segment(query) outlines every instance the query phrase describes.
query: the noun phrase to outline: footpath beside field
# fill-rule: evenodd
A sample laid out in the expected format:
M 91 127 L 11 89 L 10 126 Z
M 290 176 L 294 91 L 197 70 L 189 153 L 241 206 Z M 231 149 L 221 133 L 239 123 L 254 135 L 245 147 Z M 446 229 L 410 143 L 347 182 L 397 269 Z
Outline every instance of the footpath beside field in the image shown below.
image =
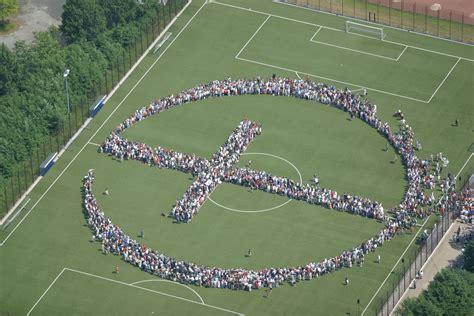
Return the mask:
M 433 280 L 436 273 L 446 267 L 456 264 L 457 259 L 462 252 L 462 242 L 455 243 L 456 233 L 459 227 L 461 228 L 461 235 L 469 229 L 470 229 L 470 225 L 456 221 L 446 233 L 446 234 L 422 269 L 424 278 L 416 280 L 416 288 L 413 287 L 413 284 L 408 288 L 400 300 L 397 307 L 402 303 L 405 298 L 410 297 L 412 298 L 418 296 L 422 291 L 428 287 L 429 283 Z

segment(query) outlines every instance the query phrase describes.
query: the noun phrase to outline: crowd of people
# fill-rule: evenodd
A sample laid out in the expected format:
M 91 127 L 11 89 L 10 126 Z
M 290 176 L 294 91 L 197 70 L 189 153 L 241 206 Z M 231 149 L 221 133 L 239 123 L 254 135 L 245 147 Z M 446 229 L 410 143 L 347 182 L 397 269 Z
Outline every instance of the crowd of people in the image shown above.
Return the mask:
M 88 215 L 89 224 L 93 227 L 96 237 L 102 241 L 108 251 L 122 255 L 124 260 L 152 273 L 168 279 L 205 286 L 229 288 L 257 288 L 271 284 L 277 286 L 286 280 L 290 282 L 314 277 L 343 267 L 361 263 L 365 254 L 374 250 L 385 241 L 392 238 L 400 228 L 411 227 L 416 224 L 416 219 L 428 216 L 436 203 L 436 197 L 424 191 L 434 188 L 437 175 L 439 180 L 439 162 L 443 161 L 439 155 L 426 159 L 420 159 L 416 156 L 413 131 L 406 121 L 402 112 L 398 111 L 395 115 L 400 121 L 398 132 L 393 131 L 389 124 L 380 120 L 376 114 L 378 108 L 364 97 L 353 93 L 349 90 L 307 80 L 296 80 L 274 76 L 266 81 L 260 78 L 250 79 L 213 81 L 158 100 L 138 110 L 116 127 L 99 149 L 121 160 L 132 159 L 141 161 L 151 166 L 174 169 L 193 174 L 197 179 L 172 208 L 170 215 L 180 222 L 190 221 L 208 196 L 220 181 L 224 181 L 246 186 L 333 209 L 344 211 L 383 221 L 386 227 L 376 236 L 360 245 L 333 258 L 299 267 L 287 268 L 274 268 L 258 271 L 212 269 L 174 260 L 141 245 L 127 236 L 106 218 L 97 205 L 91 189 L 93 178 L 90 174 L 84 180 L 84 205 Z M 298 183 L 288 178 L 275 176 L 268 173 L 234 166 L 252 139 L 261 132 L 261 126 L 248 120 L 243 120 L 234 131 L 224 145 L 208 160 L 197 157 L 193 154 L 185 154 L 161 147 L 153 148 L 145 144 L 128 140 L 121 135 L 123 131 L 138 122 L 172 107 L 212 97 L 234 96 L 244 94 L 282 96 L 289 96 L 325 104 L 339 108 L 364 121 L 383 135 L 401 158 L 407 170 L 408 186 L 401 204 L 386 210 L 379 202 L 351 194 L 340 194 L 336 191 L 309 184 Z
M 223 269 L 216 267 L 207 267 L 175 259 L 145 246 L 128 236 L 102 212 L 93 193 L 94 174 L 91 170 L 83 179 L 82 193 L 84 210 L 86 214 L 88 224 L 93 232 L 93 239 L 102 242 L 102 251 L 106 254 L 110 253 L 120 256 L 124 261 L 136 266 L 142 270 L 166 279 L 178 282 L 200 286 L 216 288 L 225 288 L 237 290 L 250 290 L 265 287 L 275 288 L 285 283 L 295 284 L 303 280 L 309 280 L 345 267 L 349 268 L 355 265 L 362 265 L 365 255 L 379 247 L 387 240 L 393 238 L 396 233 L 397 222 L 392 221 L 376 236 L 349 250 L 343 251 L 340 255 L 317 262 L 311 262 L 305 265 L 281 268 L 273 267 L 256 271 L 239 268 L 233 269 Z
M 261 126 L 246 119 L 239 123 L 238 127 L 233 132 L 223 146 L 220 146 L 217 152 L 212 156 L 211 160 L 208 164 L 207 170 L 200 170 L 197 174 L 197 178 L 186 191 L 181 199 L 176 202 L 169 214 L 179 222 L 186 222 L 190 221 L 210 194 L 220 182 L 225 172 L 235 164 L 239 160 L 241 153 L 245 151 L 247 147 L 256 135 L 261 133 Z

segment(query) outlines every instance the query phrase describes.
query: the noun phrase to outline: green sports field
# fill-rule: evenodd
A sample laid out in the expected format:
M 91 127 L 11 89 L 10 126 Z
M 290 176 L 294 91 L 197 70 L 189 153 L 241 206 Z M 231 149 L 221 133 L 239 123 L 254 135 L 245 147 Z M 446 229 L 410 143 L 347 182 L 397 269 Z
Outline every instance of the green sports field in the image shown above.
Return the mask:
M 148 167 L 136 161 L 120 162 L 97 152 L 97 145 L 103 142 L 112 129 L 137 109 L 159 98 L 215 79 L 281 76 L 309 79 L 355 90 L 367 89 L 369 100 L 377 105 L 378 116 L 396 128 L 392 113 L 401 108 L 424 148 L 418 152 L 420 158 L 443 151 L 450 161 L 447 171 L 461 177 L 461 183 L 474 169 L 474 76 L 474 47 L 387 28 L 385 41 L 344 33 L 346 19 L 275 3 L 270 0 L 225 0 L 210 3 L 194 0 L 171 28 L 172 38 L 155 54 L 149 54 L 110 98 L 103 109 L 28 196 L 31 200 L 17 219 L 0 232 L 0 315 L 66 315 L 84 314 L 107 315 L 212 315 L 236 314 L 257 315 L 374 315 L 402 269 L 401 258 L 408 260 L 413 256 L 420 227 L 430 227 L 435 217 L 419 223 L 418 229 L 395 238 L 367 257 L 363 268 L 344 269 L 311 281 L 300 282 L 294 287 L 286 284 L 273 291 L 269 298 L 263 298 L 263 290 L 249 292 L 202 288 L 162 280 L 125 263 L 117 256 L 102 254 L 99 243 L 93 243 L 81 206 L 81 181 L 88 169 L 95 168 L 95 192 L 101 208 L 111 220 L 135 239 L 143 228 L 145 245 L 176 258 L 209 266 L 254 269 L 298 265 L 334 256 L 375 235 L 383 227 L 379 223 L 356 216 L 229 184 L 220 184 L 190 224 L 177 224 L 160 214 L 167 213 L 193 180 L 189 175 L 175 171 Z M 386 141 L 374 130 L 360 120 L 349 120 L 347 114 L 332 107 L 302 100 L 267 96 L 240 96 L 209 99 L 174 108 L 137 124 L 124 134 L 127 138 L 208 158 L 222 145 L 240 120 L 248 118 L 263 125 L 263 133 L 252 142 L 239 163 L 242 167 L 251 159 L 253 169 L 263 170 L 308 183 L 316 171 L 323 186 L 381 201 L 386 209 L 401 202 L 406 184 L 405 170 L 399 159 L 393 165 L 394 150 L 384 151 Z M 118 263 L 121 274 L 112 273 Z M 380 264 L 374 261 L 379 253 L 382 259 Z M 342 285 L 347 275 L 351 285 Z M 107 187 L 111 195 L 100 194 Z M 252 257 L 244 256 L 252 248 Z M 457 118 L 460 126 L 452 126 Z

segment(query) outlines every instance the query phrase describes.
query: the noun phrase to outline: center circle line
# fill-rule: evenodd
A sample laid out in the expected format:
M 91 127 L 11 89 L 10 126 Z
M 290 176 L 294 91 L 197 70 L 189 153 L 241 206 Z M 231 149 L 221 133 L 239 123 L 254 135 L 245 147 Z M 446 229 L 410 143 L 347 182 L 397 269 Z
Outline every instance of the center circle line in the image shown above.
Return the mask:
M 243 210 L 227 207 L 215 201 L 209 196 L 206 198 L 216 205 L 227 210 L 242 213 L 261 213 L 271 211 L 273 210 L 284 206 L 292 201 L 292 199 L 289 199 L 283 203 L 279 205 L 270 208 L 257 210 Z M 267 153 L 256 152 L 252 153 L 253 152 L 249 152 L 247 153 L 242 153 L 241 156 L 248 155 L 260 155 L 273 157 L 281 160 L 287 163 L 292 166 L 292 167 L 298 174 L 301 186 L 303 182 L 301 173 L 297 167 L 292 163 L 286 159 L 279 156 Z

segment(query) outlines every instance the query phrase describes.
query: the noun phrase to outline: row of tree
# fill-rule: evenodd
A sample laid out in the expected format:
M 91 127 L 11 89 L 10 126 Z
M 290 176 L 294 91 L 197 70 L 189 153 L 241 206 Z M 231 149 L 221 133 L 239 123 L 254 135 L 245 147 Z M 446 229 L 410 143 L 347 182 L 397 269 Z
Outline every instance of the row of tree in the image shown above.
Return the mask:
M 396 312 L 400 315 L 429 316 L 440 316 L 444 315 L 461 316 L 469 316 L 474 315 L 474 240 L 471 240 L 466 246 L 464 250 L 464 264 L 463 269 L 457 268 L 446 268 L 436 274 L 435 278 L 423 292 L 416 298 L 409 298 L 404 301 L 401 308 Z
M 11 176 L 19 164 L 30 157 L 34 149 L 51 134 L 58 133 L 64 120 L 68 114 L 64 79 L 63 74 L 66 68 L 71 70 L 67 79 L 69 87 L 68 91 L 73 106 L 83 99 L 85 95 L 91 95 L 101 82 L 104 72 L 119 56 L 123 56 L 124 52 L 140 33 L 157 15 L 161 7 L 159 0 L 68 0 L 64 6 L 61 27 L 36 33 L 33 43 L 17 42 L 12 50 L 1 44 L 0 52 L 0 184 Z

